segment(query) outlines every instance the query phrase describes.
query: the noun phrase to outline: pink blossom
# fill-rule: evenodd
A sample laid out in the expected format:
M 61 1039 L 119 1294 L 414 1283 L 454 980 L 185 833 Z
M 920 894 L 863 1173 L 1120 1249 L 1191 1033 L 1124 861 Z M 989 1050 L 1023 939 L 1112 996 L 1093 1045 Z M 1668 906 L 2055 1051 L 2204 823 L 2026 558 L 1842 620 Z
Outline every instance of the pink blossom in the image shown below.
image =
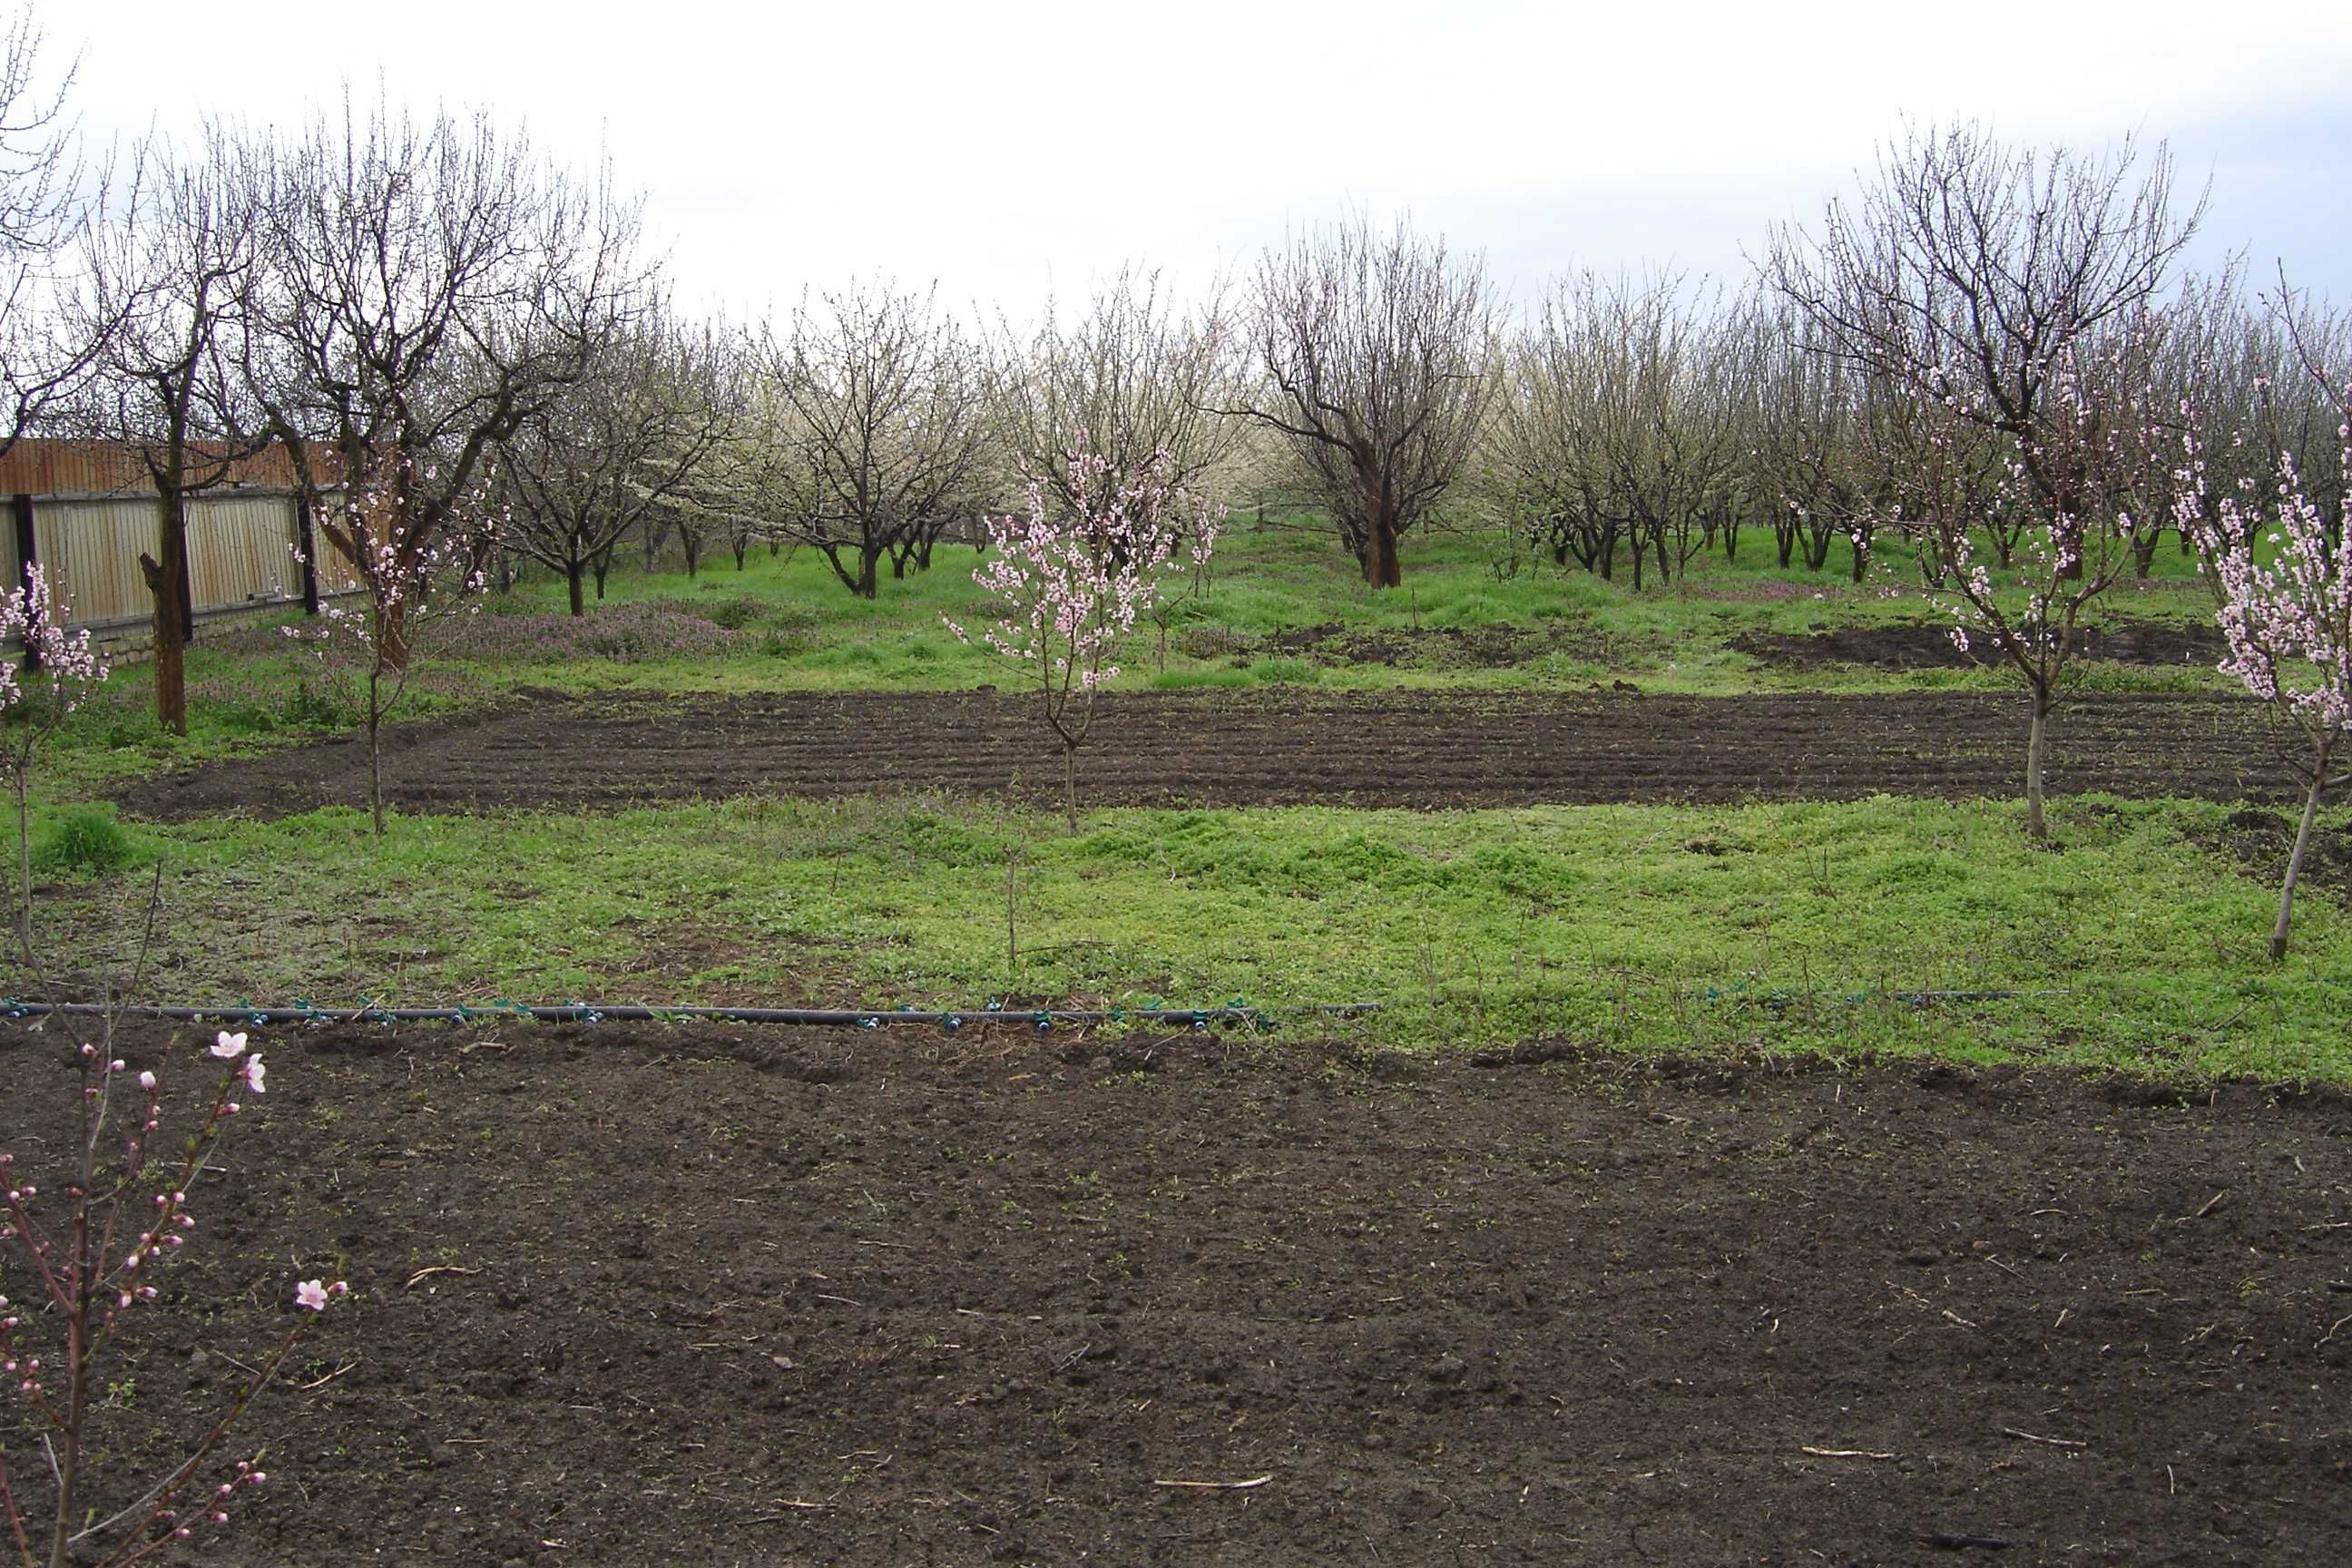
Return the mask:
M 232 1034 L 226 1031 L 217 1033 L 215 1044 L 209 1050 L 214 1057 L 226 1059 L 238 1057 L 247 1047 L 247 1037 L 245 1033 Z
M 246 1059 L 243 1068 L 243 1078 L 252 1093 L 259 1094 L 265 1091 L 264 1079 L 265 1068 L 260 1053 L 256 1052 Z
M 303 1309 L 315 1312 L 323 1311 L 328 1303 L 329 1296 L 325 1283 L 318 1279 L 298 1283 L 296 1294 L 297 1304 Z
M 142 1071 L 139 1076 L 139 1082 L 142 1089 L 152 1093 L 156 1089 L 158 1083 L 157 1076 L 152 1071 Z

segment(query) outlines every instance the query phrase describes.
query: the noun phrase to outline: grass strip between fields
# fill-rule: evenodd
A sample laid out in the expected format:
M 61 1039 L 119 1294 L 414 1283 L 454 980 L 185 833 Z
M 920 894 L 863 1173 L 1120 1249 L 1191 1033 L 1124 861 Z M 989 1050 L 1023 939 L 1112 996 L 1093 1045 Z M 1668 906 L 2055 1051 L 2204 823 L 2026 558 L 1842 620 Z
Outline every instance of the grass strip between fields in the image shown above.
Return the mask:
M 2299 907 L 2294 952 L 2275 967 L 2263 954 L 2276 889 L 2222 849 L 2230 807 L 2072 796 L 2054 806 L 2057 850 L 2029 845 L 2013 805 L 1877 798 L 1859 803 L 1706 808 L 1615 806 L 1432 813 L 1328 809 L 1096 811 L 1073 837 L 1052 817 L 969 800 L 743 801 L 583 816 L 402 817 L 378 846 L 360 813 L 340 808 L 266 824 L 223 820 L 131 830 L 141 856 L 166 867 L 156 994 L 172 1001 L 755 1001 L 786 1005 L 958 1007 L 1247 1002 L 1314 1032 L 1340 1032 L 1293 1011 L 1314 1003 L 1381 1001 L 1387 1010 L 1345 1029 L 1368 1044 L 1416 1047 L 1562 1036 L 1635 1050 L 1865 1052 L 2063 1061 L 2192 1078 L 2216 1073 L 2352 1082 L 2352 926 L 2338 895 L 2315 890 Z M 128 970 L 147 877 L 135 870 L 53 891 L 40 910 L 45 941 L 87 973 Z M 1892 992 L 2027 992 L 2028 995 L 1916 1006 Z M 1007 962 L 1007 864 L 1019 954 Z

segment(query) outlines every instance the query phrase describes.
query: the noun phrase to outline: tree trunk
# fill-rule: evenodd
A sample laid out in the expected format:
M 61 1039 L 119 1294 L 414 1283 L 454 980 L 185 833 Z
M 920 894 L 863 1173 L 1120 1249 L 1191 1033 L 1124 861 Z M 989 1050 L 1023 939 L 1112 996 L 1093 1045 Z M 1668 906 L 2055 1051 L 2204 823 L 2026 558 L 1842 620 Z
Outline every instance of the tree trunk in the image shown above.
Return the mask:
M 30 879 L 29 839 L 28 769 L 14 769 L 12 781 L 16 800 L 17 825 L 17 873 L 14 921 L 22 954 L 29 973 L 36 966 L 32 937 L 32 886 Z
M 2043 773 L 2047 721 L 2052 705 L 2050 698 L 2043 691 L 2036 690 L 2033 695 L 2027 763 L 2027 830 L 2031 838 L 2044 840 L 2048 836 L 2044 809 Z
M 2285 873 L 2278 915 L 2270 943 L 2270 955 L 2274 962 L 2283 960 L 2288 950 L 2294 898 L 2320 805 L 2326 774 L 2327 748 L 2322 747 L 2306 799 L 2305 805 Z
M 55 1458 L 58 1492 L 49 1560 L 52 1568 L 68 1568 L 72 1563 L 71 1531 L 78 1519 L 76 1512 L 91 1347 L 86 1339 L 96 1282 L 91 1279 L 89 1217 L 86 1198 L 75 1218 L 74 1258 L 79 1279 L 73 1285 L 74 1300 L 67 1310 L 68 1400 Z M 81 1164 L 86 1173 L 89 1163 L 86 1155 Z
M 567 560 L 567 580 L 570 615 L 574 617 L 584 617 L 584 609 L 583 563 L 575 556 Z
M 1362 558 L 1364 576 L 1368 584 L 1375 588 L 1392 588 L 1402 584 L 1398 542 L 1391 520 L 1384 516 L 1374 519 L 1367 532 Z
M 369 773 L 369 803 L 374 835 L 379 839 L 384 837 L 386 825 L 381 771 L 381 731 L 382 713 L 378 676 L 372 672 L 369 679 L 367 698 L 368 710 L 364 719 L 364 735 Z
M 188 735 L 184 650 L 189 639 L 192 606 L 185 534 L 185 493 L 175 483 L 159 479 L 159 537 L 155 556 L 141 555 L 140 563 L 153 601 L 152 622 L 155 700 L 159 725 L 184 738 Z

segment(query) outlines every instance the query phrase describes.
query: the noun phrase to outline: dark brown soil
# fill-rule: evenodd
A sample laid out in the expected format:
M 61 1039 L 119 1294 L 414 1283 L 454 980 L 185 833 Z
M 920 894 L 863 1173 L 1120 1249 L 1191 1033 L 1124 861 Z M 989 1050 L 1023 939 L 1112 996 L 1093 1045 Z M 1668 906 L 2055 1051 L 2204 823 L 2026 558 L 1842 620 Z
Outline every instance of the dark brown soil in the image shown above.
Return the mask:
M 1372 665 L 1433 669 L 1454 668 L 1496 669 L 1519 667 L 1555 652 L 1591 658 L 1603 656 L 1609 645 L 1605 636 L 1588 626 L 1570 627 L 1557 622 L 1540 629 L 1496 626 L 1473 627 L 1438 626 L 1353 632 L 1335 622 L 1275 632 L 1263 638 L 1220 647 L 1212 642 L 1188 643 L 1188 650 L 1211 657 L 1228 652 L 1270 657 L 1302 658 L 1327 668 Z
M 1314 803 L 1424 808 L 1565 803 L 1849 799 L 1877 794 L 2002 798 L 2021 794 L 2026 718 L 2023 701 L 1989 694 L 1782 695 L 1716 699 L 1613 693 L 1559 696 L 1397 692 L 1361 696 L 1155 693 L 1105 700 L 1087 753 L 1082 788 L 1088 804 L 1247 805 Z M 874 793 L 1014 794 L 1059 804 L 1062 760 L 1027 701 L 987 694 L 544 699 L 499 711 L 400 728 L 387 739 L 386 792 L 400 810 L 608 809 L 648 802 L 753 795 L 832 796 Z M 2053 725 L 2052 791 L 2273 801 L 2294 793 L 2256 705 L 2233 696 L 2095 695 L 2067 704 Z M 365 798 L 363 752 L 340 741 L 151 781 L 121 797 L 131 812 L 167 819 L 230 813 L 270 816 Z
M 1650 1065 L 1542 1047 L 1477 1063 L 1178 1040 L 663 1029 L 611 1026 L 475 1031 L 328 1029 L 267 1040 L 273 1074 L 194 1198 L 198 1242 L 164 1272 L 163 1309 L 134 1316 L 100 1427 L 116 1490 L 163 1462 L 283 1327 L 295 1279 L 341 1272 L 355 1294 L 322 1319 L 240 1429 L 277 1478 L 228 1538 L 230 1562 L 419 1564 L 1802 1563 L 2338 1563 L 2351 1556 L 2352 1105 L 2239 1085 L 2192 1096 L 2057 1072 Z M 21 1180 L 67 1142 L 73 1091 L 59 1038 L 5 1026 L 0 1056 Z M 0 1403 L 18 1496 L 39 1491 L 14 1404 Z M 152 1062 L 160 1037 L 133 1032 L 123 1054 Z
M 1940 626 L 1903 626 L 1874 627 L 1843 627 L 1807 635 L 1748 633 L 1731 638 L 1728 647 L 1769 662 L 1807 670 L 1848 664 L 1893 670 L 1999 665 L 1983 648 L 1969 653 L 1956 647 L 1948 630 Z M 2134 622 L 2082 631 L 2078 652 L 2085 658 L 2152 666 L 2214 666 L 2226 651 L 2218 627 L 2210 623 Z
M 2246 808 L 2232 813 L 2221 820 L 2219 831 L 2205 847 L 2234 856 L 2252 878 L 2274 889 L 2281 887 L 2300 821 L 2300 811 Z M 2336 813 L 2323 812 L 2307 847 L 2299 887 L 2328 889 L 2352 902 L 2352 823 Z

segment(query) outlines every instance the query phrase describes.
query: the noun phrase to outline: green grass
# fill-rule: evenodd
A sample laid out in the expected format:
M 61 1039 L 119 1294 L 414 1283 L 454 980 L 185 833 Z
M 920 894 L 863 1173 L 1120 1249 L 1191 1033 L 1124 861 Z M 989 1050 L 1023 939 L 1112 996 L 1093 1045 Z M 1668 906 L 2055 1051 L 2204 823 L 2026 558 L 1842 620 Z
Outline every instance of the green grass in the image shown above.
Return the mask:
M 1096 812 L 1074 837 L 1050 818 L 962 801 L 740 802 L 643 810 L 593 821 L 550 816 L 402 819 L 379 847 L 358 813 L 337 809 L 268 825 L 222 821 L 145 830 L 170 863 L 162 968 L 180 999 L 759 1001 L 857 1006 L 1248 1002 L 1317 1035 L 1342 1030 L 1298 1013 L 1314 1003 L 1382 1002 L 1386 1011 L 1344 1031 L 1370 1044 L 1452 1046 L 1557 1034 L 1638 1051 L 1829 1052 L 2058 1061 L 2167 1074 L 2352 1080 L 2352 921 L 2325 896 L 2301 906 L 2294 952 L 2275 967 L 2263 954 L 2274 893 L 2200 847 L 2225 813 L 2221 806 L 2076 798 L 2053 809 L 2061 853 L 2030 847 L 2012 806 L 1880 798 L 1860 803 L 1702 809 L 1629 806 L 1423 814 L 1332 810 Z M 44 912 L 48 942 L 126 968 L 142 879 L 122 879 L 111 896 Z M 1920 1007 L 1889 992 L 1998 990 L 2055 994 Z M 1007 856 L 1016 856 L 1020 962 L 1006 961 Z
M 2065 798 L 2053 809 L 2062 853 L 2030 847 L 2012 805 L 1895 800 L 1713 810 L 1631 806 L 1429 814 L 1318 810 L 1094 813 L 1080 836 L 991 802 L 757 802 L 641 810 L 613 817 L 404 818 L 377 844 L 357 811 L 326 811 L 274 824 L 123 825 L 85 800 L 126 779 L 294 744 L 351 723 L 304 658 L 268 632 L 205 637 L 190 653 L 192 735 L 155 731 L 144 668 L 121 671 L 58 739 L 39 774 L 35 830 L 45 942 L 84 972 L 128 973 L 149 866 L 165 866 L 163 984 L 180 999 L 744 1000 L 881 1007 L 1244 1000 L 1293 1019 L 1314 1003 L 1380 1001 L 1386 1010 L 1348 1031 L 1391 1046 L 1496 1043 L 1549 1032 L 1642 1051 L 1916 1053 L 2352 1081 L 2352 926 L 2339 900 L 2316 890 L 2300 905 L 2295 952 L 2276 967 L 2263 953 L 2275 892 L 2210 852 L 2224 807 Z M 1230 533 L 1209 590 L 1142 635 L 1119 686 L 1571 690 L 1622 679 L 1648 690 L 2011 689 L 2001 671 L 1788 670 L 1735 651 L 1738 636 L 1933 621 L 1916 593 L 1769 565 L 1769 536 L 1750 531 L 1737 566 L 1711 557 L 1663 590 L 1532 564 L 1500 574 L 1478 540 L 1438 531 L 1409 542 L 1405 590 L 1374 595 L 1313 519 L 1286 518 Z M 422 666 L 403 719 L 456 711 L 529 690 L 867 691 L 1013 687 L 1014 669 L 947 629 L 990 615 L 967 549 L 946 547 L 932 568 L 856 600 L 807 552 L 683 575 L 622 571 L 585 624 L 563 616 L 561 584 L 532 583 L 492 602 L 450 656 Z M 2203 620 L 2205 590 L 2168 551 L 2151 584 L 2122 584 L 2103 608 L 2108 619 Z M 2213 671 L 2077 664 L 2086 687 L 2220 689 Z M 2029 992 L 2018 998 L 1910 1006 L 1894 992 Z M 1019 963 L 1005 953 L 1007 858 L 1016 862 Z

